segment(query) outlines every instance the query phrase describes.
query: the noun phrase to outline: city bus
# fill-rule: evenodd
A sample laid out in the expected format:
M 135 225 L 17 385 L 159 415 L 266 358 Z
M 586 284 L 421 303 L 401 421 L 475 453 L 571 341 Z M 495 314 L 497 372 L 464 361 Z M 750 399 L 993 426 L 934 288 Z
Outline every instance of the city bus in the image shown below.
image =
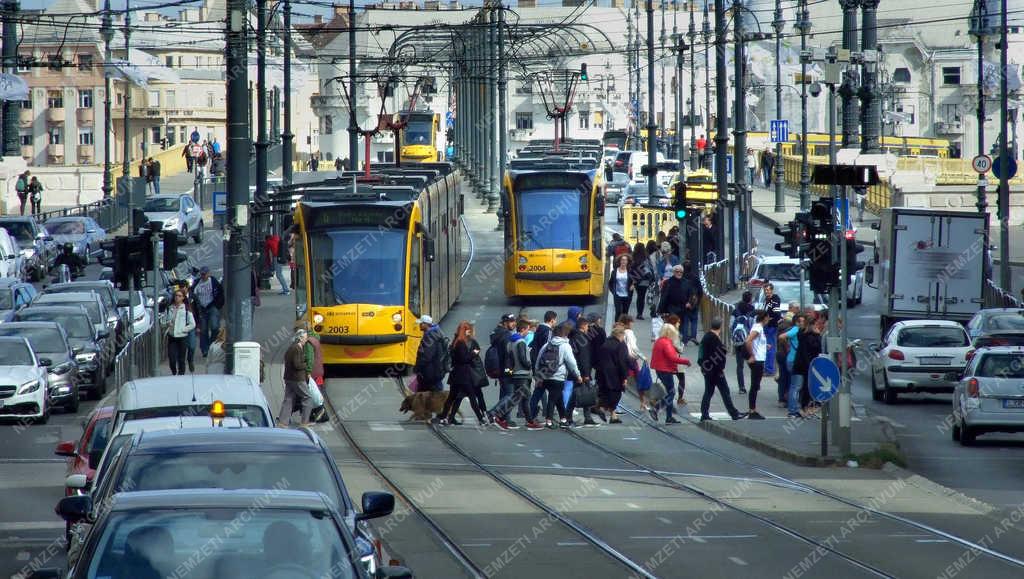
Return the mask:
M 416 320 L 425 313 L 440 321 L 459 297 L 461 285 L 461 239 L 458 220 L 463 210 L 459 179 L 448 163 L 422 163 L 412 167 L 376 166 L 369 180 L 345 173 L 342 178 L 289 187 L 283 194 L 299 197 L 293 215 L 299 234 L 295 245 L 297 318 L 306 320 L 319 335 L 326 364 L 413 364 L 422 335 Z
M 441 115 L 429 111 L 401 113 L 401 117 L 407 124 L 401 132 L 400 153 L 401 162 L 412 162 L 416 163 L 435 162 L 440 160 L 438 145 L 438 132 Z
M 604 291 L 603 233 L 604 203 L 601 193 L 601 174 L 596 167 L 596 160 L 590 163 L 590 168 L 569 170 L 557 168 L 551 159 L 547 159 L 535 169 L 511 170 L 506 174 L 504 186 L 505 242 L 506 252 L 504 290 L 509 299 L 542 296 L 600 297 Z M 580 160 L 566 161 L 565 165 L 576 167 L 585 164 Z

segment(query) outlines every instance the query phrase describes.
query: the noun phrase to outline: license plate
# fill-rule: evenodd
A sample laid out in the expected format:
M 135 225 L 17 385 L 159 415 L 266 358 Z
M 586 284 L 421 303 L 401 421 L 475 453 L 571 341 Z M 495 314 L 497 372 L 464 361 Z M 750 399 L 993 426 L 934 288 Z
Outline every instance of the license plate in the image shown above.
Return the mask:
M 1024 399 L 1003 399 L 1003 407 L 1010 409 L 1024 409 Z
M 950 365 L 952 359 L 947 357 L 923 357 L 919 359 L 920 363 L 924 365 Z

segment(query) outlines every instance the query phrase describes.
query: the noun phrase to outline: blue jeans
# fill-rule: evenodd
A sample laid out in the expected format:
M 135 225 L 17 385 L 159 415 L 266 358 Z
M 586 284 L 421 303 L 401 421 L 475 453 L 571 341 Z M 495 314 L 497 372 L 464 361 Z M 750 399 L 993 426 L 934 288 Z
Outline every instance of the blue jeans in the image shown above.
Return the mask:
M 500 398 L 497 404 L 493 407 L 489 413 L 493 416 L 506 420 L 510 420 L 512 410 L 518 406 L 523 415 L 529 419 L 529 412 L 527 402 L 527 396 L 530 392 L 532 380 L 530 377 L 514 378 L 505 377 L 499 380 L 500 390 Z
M 573 390 L 574 384 L 572 380 L 566 380 L 563 387 L 562 396 L 563 402 L 563 406 L 567 408 L 569 407 L 569 403 L 572 397 Z
M 208 355 L 210 345 L 220 329 L 220 310 L 216 307 L 211 305 L 205 308 L 201 307 L 197 308 L 197 321 L 199 325 L 199 343 L 200 349 L 204 357 Z
M 546 392 L 545 388 L 538 386 L 534 390 L 530 398 L 528 406 L 527 420 L 534 421 L 539 413 L 541 401 L 544 399 Z
M 664 399 L 657 403 L 656 407 L 664 407 L 666 410 L 666 417 L 670 420 L 673 416 L 674 410 L 675 388 L 675 376 L 673 373 L 657 371 L 657 376 L 666 389 L 666 395 Z
M 290 280 L 288 280 L 284 273 L 283 264 L 275 261 L 274 265 L 274 269 L 276 278 L 281 286 L 282 293 L 286 293 L 290 292 Z
M 787 410 L 790 415 L 798 415 L 801 409 L 800 400 L 800 393 L 803 386 L 805 375 L 793 374 L 790 377 Z
M 684 344 L 691 340 L 696 340 L 698 328 L 698 309 L 691 309 L 689 310 L 684 310 L 682 315 L 680 336 L 682 341 Z
M 775 374 L 776 366 L 777 336 L 778 330 L 776 326 L 766 326 L 764 329 L 767 347 L 766 357 L 764 367 L 764 374 L 769 376 Z
M 776 360 L 779 371 L 779 377 L 777 382 L 778 386 L 778 402 L 786 402 L 787 398 L 787 393 L 790 385 L 791 377 L 790 367 L 783 361 Z

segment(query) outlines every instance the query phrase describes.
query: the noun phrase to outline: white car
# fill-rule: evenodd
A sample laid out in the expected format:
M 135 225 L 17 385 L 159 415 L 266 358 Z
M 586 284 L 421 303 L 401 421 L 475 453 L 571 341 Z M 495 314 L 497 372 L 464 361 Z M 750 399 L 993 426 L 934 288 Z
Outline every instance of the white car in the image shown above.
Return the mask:
M 765 256 L 760 258 L 756 267 L 747 285 L 752 289 L 759 288 L 768 282 L 798 282 L 800 278 L 801 265 L 799 259 L 782 256 Z M 847 289 L 847 305 L 851 307 L 862 302 L 863 297 L 864 277 L 863 269 L 855 273 L 853 279 Z
M 978 435 L 989 432 L 1024 432 L 1024 346 L 984 348 L 977 350 L 955 388 L 952 402 L 954 423 L 951 437 L 965 446 L 972 445 Z
M 953 392 L 967 363 L 967 355 L 971 347 L 967 332 L 958 322 L 945 320 L 912 320 L 898 322 L 889 329 L 881 343 L 871 346 L 878 354 L 872 358 L 872 400 L 893 404 L 897 401 L 899 393 L 928 392 Z
M 0 228 L 0 278 L 15 278 L 20 280 L 24 280 L 23 259 L 21 255 L 21 251 L 16 240 L 4 229 Z
M 203 227 L 202 213 L 192 197 L 187 194 L 162 194 L 151 196 L 147 199 L 143 209 L 147 221 L 158 222 L 162 223 L 162 231 L 177 231 L 185 243 L 190 236 L 197 243 L 201 243 Z
M 151 297 L 144 296 L 142 291 L 136 289 L 131 319 L 133 326 L 133 336 L 138 336 L 148 331 L 152 325 L 152 321 L 151 310 L 153 301 Z M 119 301 L 127 301 L 129 298 L 129 292 L 125 290 L 119 290 L 118 295 Z
M 30 419 L 37 423 L 45 424 L 49 418 L 51 410 L 50 391 L 46 369 L 52 364 L 50 360 L 37 357 L 26 338 L 18 336 L 0 337 L 0 418 Z
M 793 282 L 785 281 L 771 281 L 774 293 L 779 296 L 783 311 L 787 310 L 790 303 L 800 303 L 800 285 L 798 281 Z M 804 310 L 811 307 L 816 312 L 828 309 L 829 296 L 825 294 L 816 294 L 811 291 L 809 282 L 804 281 Z M 765 298 L 764 285 L 754 300 L 754 310 L 759 311 L 764 309 Z

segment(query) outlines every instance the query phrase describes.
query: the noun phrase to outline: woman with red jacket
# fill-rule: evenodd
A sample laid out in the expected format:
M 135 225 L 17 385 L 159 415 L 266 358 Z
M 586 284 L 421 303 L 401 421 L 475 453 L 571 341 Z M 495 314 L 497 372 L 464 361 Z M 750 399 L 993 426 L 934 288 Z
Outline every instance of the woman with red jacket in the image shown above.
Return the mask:
M 658 419 L 658 407 L 663 404 L 666 409 L 666 424 L 674 424 L 680 422 L 673 416 L 674 410 L 675 388 L 674 378 L 680 364 L 688 366 L 691 364 L 689 360 L 680 356 L 677 351 L 674 344 L 678 339 L 678 329 L 672 324 L 666 323 L 662 328 L 658 340 L 654 343 L 650 364 L 651 369 L 655 371 L 658 378 L 666 388 L 666 396 L 662 401 L 652 406 L 649 412 L 656 423 Z

